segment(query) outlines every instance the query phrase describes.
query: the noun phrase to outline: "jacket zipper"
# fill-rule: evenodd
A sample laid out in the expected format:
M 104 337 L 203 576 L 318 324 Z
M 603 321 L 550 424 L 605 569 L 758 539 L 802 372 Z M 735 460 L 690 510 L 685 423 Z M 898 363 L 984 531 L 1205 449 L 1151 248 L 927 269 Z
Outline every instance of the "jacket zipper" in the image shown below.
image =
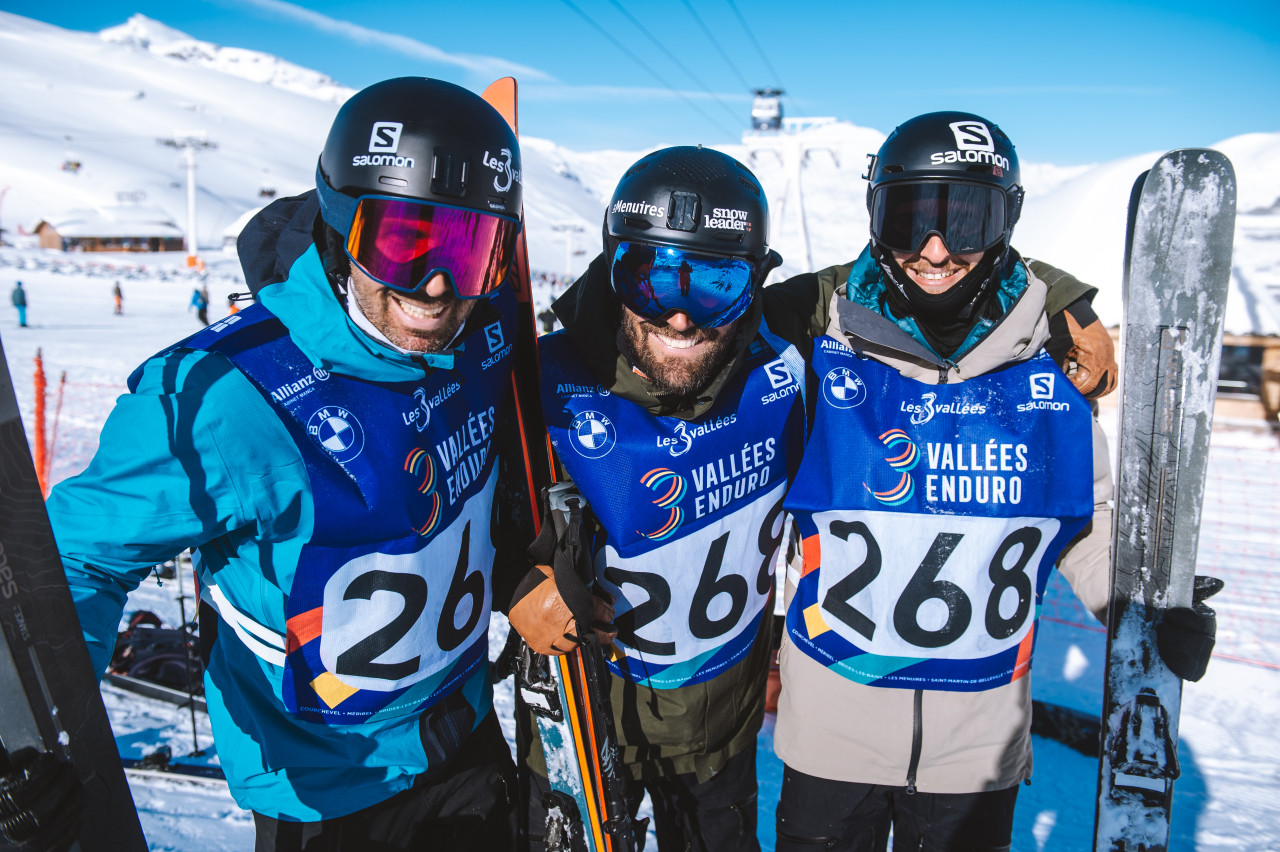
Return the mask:
M 913 796 L 917 791 L 915 782 L 922 749 L 922 712 L 923 690 L 917 689 L 914 694 L 913 727 L 912 749 L 906 779 L 906 793 Z

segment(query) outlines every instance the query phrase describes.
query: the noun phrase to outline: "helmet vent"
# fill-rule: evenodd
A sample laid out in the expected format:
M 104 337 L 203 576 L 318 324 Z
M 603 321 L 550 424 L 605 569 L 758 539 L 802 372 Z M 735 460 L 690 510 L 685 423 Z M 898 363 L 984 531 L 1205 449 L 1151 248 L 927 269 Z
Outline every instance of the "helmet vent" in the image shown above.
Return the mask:
M 669 212 L 667 227 L 673 230 L 691 232 L 696 229 L 699 212 L 699 206 L 700 200 L 698 194 L 682 191 L 676 191 L 671 194 L 669 205 Z
M 738 178 L 739 182 L 755 196 L 759 197 L 761 193 L 761 188 L 753 182 L 749 180 L 741 175 L 739 175 Z
M 431 177 L 431 191 L 435 194 L 460 198 L 466 196 L 467 168 L 467 158 L 465 152 L 458 149 L 436 147 L 433 155 Z
M 636 228 L 643 230 L 650 228 L 653 225 L 647 220 L 628 216 L 623 218 L 623 222 L 626 227 Z
M 408 181 L 404 179 L 382 175 L 378 179 L 380 184 L 396 187 L 404 187 L 408 186 Z

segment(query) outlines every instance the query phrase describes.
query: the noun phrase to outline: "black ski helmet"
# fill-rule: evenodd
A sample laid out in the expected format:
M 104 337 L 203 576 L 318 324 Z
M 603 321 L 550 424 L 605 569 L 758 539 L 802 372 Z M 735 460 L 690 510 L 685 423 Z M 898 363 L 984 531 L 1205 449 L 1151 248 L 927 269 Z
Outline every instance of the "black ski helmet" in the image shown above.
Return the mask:
M 766 273 L 780 258 L 768 249 L 768 203 L 760 182 L 746 166 L 724 153 L 700 146 L 669 147 L 647 155 L 628 168 L 614 191 L 605 214 L 603 232 L 606 256 L 612 259 L 619 242 L 634 242 L 683 248 L 697 252 L 748 258 Z
M 325 190 L 332 190 L 351 199 L 366 195 L 405 197 L 518 218 L 522 208 L 522 168 L 516 135 L 501 114 L 474 92 L 444 81 L 420 77 L 402 77 L 376 83 L 352 95 L 340 109 L 332 125 L 318 163 L 316 180 L 323 218 L 328 225 L 346 236 L 354 208 Z
M 875 189 L 888 183 L 961 182 L 991 185 L 1003 190 L 1006 196 L 1006 218 L 1003 241 L 1007 251 L 1013 228 L 1020 215 L 1024 193 L 1020 181 L 1020 171 L 1014 145 L 998 126 L 982 117 L 966 112 L 946 111 L 920 115 L 901 124 L 891 133 L 871 160 L 868 172 L 867 206 L 870 212 Z

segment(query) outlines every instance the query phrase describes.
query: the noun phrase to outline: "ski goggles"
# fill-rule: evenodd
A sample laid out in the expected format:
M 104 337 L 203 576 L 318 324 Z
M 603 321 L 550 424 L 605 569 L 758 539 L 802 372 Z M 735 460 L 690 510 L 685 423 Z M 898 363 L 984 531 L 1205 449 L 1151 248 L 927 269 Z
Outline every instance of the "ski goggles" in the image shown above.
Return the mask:
M 612 258 L 611 279 L 615 292 L 625 307 L 647 319 L 654 320 L 676 311 L 685 312 L 693 324 L 702 327 L 716 327 L 730 323 L 743 315 L 752 302 L 756 265 L 744 258 L 696 253 L 675 247 L 657 246 L 628 242 L 619 242 Z
M 912 253 L 919 251 L 930 236 L 937 234 L 952 254 L 976 253 L 992 247 L 1004 238 L 1008 222 L 1007 196 L 1003 189 L 983 184 L 944 182 L 890 183 L 875 188 L 872 193 L 870 208 L 872 237 L 881 245 L 895 252 Z
M 471 299 L 486 295 L 501 285 L 512 263 L 521 222 L 510 217 L 412 199 L 369 195 L 353 198 L 329 188 L 324 180 L 317 180 L 324 220 L 346 237 L 345 250 L 352 262 L 377 283 L 407 294 L 416 291 L 437 273 L 445 274 L 458 298 Z

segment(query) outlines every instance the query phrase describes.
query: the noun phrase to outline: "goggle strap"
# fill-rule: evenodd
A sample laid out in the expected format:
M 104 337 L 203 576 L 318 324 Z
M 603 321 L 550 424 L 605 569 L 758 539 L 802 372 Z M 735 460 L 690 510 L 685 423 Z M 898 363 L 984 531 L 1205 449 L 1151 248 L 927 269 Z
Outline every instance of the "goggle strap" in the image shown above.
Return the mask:
M 316 172 L 317 195 L 324 221 L 337 231 L 345 238 L 349 236 L 351 224 L 354 218 L 358 200 L 336 190 L 328 184 L 318 162 Z

